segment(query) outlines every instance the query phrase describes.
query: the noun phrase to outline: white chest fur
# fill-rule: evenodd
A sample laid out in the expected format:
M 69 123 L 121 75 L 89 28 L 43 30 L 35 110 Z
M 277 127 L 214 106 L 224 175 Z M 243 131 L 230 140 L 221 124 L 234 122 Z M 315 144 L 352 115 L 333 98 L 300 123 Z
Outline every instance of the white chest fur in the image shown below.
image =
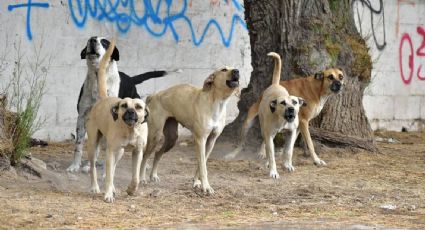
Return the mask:
M 317 105 L 313 113 L 313 117 L 311 118 L 314 118 L 319 115 L 324 106 L 327 101 L 329 97 L 329 95 L 327 96 L 325 96 L 320 99 L 318 106 Z

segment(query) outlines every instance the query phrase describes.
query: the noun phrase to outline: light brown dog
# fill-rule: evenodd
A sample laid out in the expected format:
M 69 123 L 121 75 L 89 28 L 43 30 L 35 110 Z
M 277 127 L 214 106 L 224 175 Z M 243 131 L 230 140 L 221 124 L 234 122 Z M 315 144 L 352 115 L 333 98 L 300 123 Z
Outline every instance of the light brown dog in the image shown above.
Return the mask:
M 98 76 L 100 100 L 95 104 L 91 110 L 86 123 L 88 137 L 87 146 L 90 163 L 91 181 L 91 190 L 94 194 L 100 192 L 97 180 L 96 162 L 101 138 L 105 138 L 107 146 L 106 171 L 105 194 L 103 199 L 107 202 L 114 202 L 114 197 L 115 189 L 113 181 L 116 166 L 124 152 L 124 147 L 129 146 L 133 146 L 132 159 L 132 180 L 126 192 L 130 195 L 134 195 L 138 189 L 139 181 L 140 167 L 143 156 L 143 152 L 147 139 L 147 126 L 146 122 L 148 114 L 147 108 L 142 100 L 138 99 L 107 97 L 105 73 L 106 68 L 115 45 L 113 40 L 100 63 Z
M 163 135 L 164 143 L 159 151 L 156 152 L 150 177 L 151 181 L 160 181 L 157 173 L 158 163 L 164 153 L 168 151 L 174 146 L 178 136 L 177 129 L 178 123 L 189 129 L 193 135 L 196 147 L 196 154 L 198 161 L 198 167 L 194 176 L 193 187 L 201 188 L 205 192 L 209 194 L 215 193 L 208 181 L 206 163 L 217 138 L 221 133 L 225 125 L 226 111 L 226 105 L 230 96 L 238 90 L 239 86 L 239 71 L 236 69 L 225 67 L 214 72 L 206 79 L 202 89 L 188 84 L 177 85 L 152 95 L 148 97 L 147 102 L 151 114 L 148 119 L 148 126 L 149 130 L 147 148 L 142 163 L 142 181 L 146 182 L 146 161 Z
M 285 81 L 280 81 L 280 85 L 284 86 L 291 95 L 302 97 L 308 102 L 306 107 L 301 107 L 299 114 L 299 130 L 297 136 L 298 136 L 300 130 L 304 140 L 313 158 L 314 164 L 319 166 L 327 164 L 322 160 L 316 154 L 309 130 L 309 121 L 314 118 L 320 113 L 330 96 L 339 93 L 343 89 L 344 83 L 344 75 L 341 69 L 335 68 L 331 68 L 321 72 L 317 73 L 313 76 L 303 78 L 299 78 Z M 236 150 L 229 154 L 226 158 L 233 158 L 241 151 L 245 142 L 246 136 L 249 129 L 252 124 L 254 119 L 258 114 L 261 98 L 249 108 L 247 117 L 245 120 L 241 130 L 241 140 Z M 264 157 L 264 150 L 260 150 L 260 157 Z M 293 169 L 287 169 L 292 172 Z
M 290 96 L 287 90 L 279 84 L 281 69 L 281 61 L 280 56 L 276 53 L 272 52 L 267 54 L 275 59 L 275 65 L 273 75 L 272 85 L 265 90 L 259 104 L 259 108 L 258 112 L 262 135 L 263 137 L 262 149 L 264 149 L 267 155 L 271 178 L 278 179 L 279 175 L 276 168 L 275 157 L 275 153 L 273 140 L 276 134 L 283 129 L 290 130 L 291 134 L 289 139 L 286 142 L 285 153 L 286 157 L 284 165 L 288 168 L 292 168 L 292 158 L 293 148 L 296 138 L 299 120 L 298 119 L 298 113 L 301 106 L 305 105 L 304 99 L 294 96 Z

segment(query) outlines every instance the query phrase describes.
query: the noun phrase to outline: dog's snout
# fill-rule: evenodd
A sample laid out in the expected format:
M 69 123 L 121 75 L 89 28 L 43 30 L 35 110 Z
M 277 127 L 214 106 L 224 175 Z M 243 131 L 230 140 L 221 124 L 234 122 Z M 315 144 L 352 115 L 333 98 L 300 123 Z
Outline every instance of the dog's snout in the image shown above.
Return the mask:
M 336 93 L 340 91 L 342 87 L 342 83 L 339 81 L 333 81 L 331 85 L 331 91 L 335 92 Z
M 284 118 L 289 122 L 290 122 L 294 121 L 296 116 L 294 107 L 290 107 L 286 109 L 284 114 Z

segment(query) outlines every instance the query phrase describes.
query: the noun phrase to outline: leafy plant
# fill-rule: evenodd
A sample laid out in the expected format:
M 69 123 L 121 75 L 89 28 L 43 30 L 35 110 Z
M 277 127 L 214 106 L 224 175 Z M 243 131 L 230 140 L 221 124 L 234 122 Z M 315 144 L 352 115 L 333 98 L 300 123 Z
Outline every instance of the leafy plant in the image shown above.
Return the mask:
M 34 44 L 34 54 L 28 59 L 21 49 L 21 42 L 14 45 L 16 56 L 14 62 L 13 71 L 9 82 L 6 86 L 4 90 L 8 96 L 9 102 L 8 109 L 15 112 L 15 116 L 9 120 L 8 131 L 13 146 L 13 150 L 10 157 L 11 164 L 15 165 L 19 163 L 21 158 L 28 153 L 30 140 L 33 134 L 40 128 L 44 121 L 38 117 L 38 113 L 43 95 L 46 93 L 46 77 L 52 60 L 50 56 L 42 54 L 43 48 L 43 41 L 38 46 Z

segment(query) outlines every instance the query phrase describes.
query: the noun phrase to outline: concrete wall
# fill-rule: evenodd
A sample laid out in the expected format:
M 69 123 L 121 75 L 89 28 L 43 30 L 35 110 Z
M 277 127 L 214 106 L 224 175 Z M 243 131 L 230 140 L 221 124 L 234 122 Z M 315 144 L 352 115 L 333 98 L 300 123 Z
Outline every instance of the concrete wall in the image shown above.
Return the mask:
M 42 44 L 41 56 L 52 57 L 50 66 L 46 62 L 42 65 L 47 74 L 47 92 L 41 104 L 40 117 L 47 119 L 35 136 L 46 139 L 62 140 L 71 138 L 71 133 L 75 133 L 75 127 L 77 115 L 76 106 L 79 91 L 86 75 L 85 61 L 80 59 L 80 53 L 86 44 L 88 38 L 93 35 L 109 37 L 115 33 L 119 35 L 117 43 L 121 56 L 118 68 L 131 76 L 146 71 L 164 69 L 170 70 L 178 68 L 183 70 L 183 74 L 176 74 L 146 82 L 138 87 L 139 94 L 144 96 L 179 83 L 190 83 L 201 86 L 205 78 L 215 69 L 225 65 L 234 66 L 241 70 L 241 81 L 243 88 L 248 84 L 251 70 L 249 40 L 244 18 L 242 0 L 218 0 L 204 1 L 182 0 L 177 1 L 155 0 L 150 1 L 130 0 L 128 5 L 120 5 L 114 10 L 103 11 L 102 7 L 93 5 L 95 1 L 89 1 L 91 5 L 86 5 L 83 0 L 56 1 L 40 0 L 33 0 L 31 4 L 42 3 L 29 8 L 26 1 L 5 0 L 0 2 L 0 47 L 6 47 L 0 56 L 6 55 L 2 63 L 0 84 L 4 86 L 12 72 L 17 55 L 16 47 L 21 47 L 25 65 L 27 59 L 34 61 L 34 49 Z M 233 97 L 228 107 L 230 120 L 237 115 L 237 97 Z M 104 0 L 99 2 L 106 3 L 123 1 Z M 115 12 L 121 13 L 118 17 Z M 26 5 L 19 7 L 21 3 Z M 79 3 L 82 7 L 79 11 Z
M 373 78 L 372 83 L 368 86 L 363 102 L 368 117 L 374 129 L 386 129 L 400 131 L 404 126 L 410 130 L 423 130 L 424 126 L 425 112 L 425 10 L 425 1 L 419 0 L 384 0 L 381 12 L 380 0 L 371 0 L 372 6 L 378 12 L 373 13 L 367 5 L 358 0 L 356 3 L 358 16 L 356 18 L 358 27 L 363 36 L 368 38 L 368 43 L 374 64 L 372 74 Z M 374 34 L 377 41 L 373 39 Z
M 32 6 L 28 7 L 28 0 L 17 1 L 5 0 L 0 3 L 0 86 L 5 86 L 14 69 L 18 54 L 23 55 L 24 70 L 31 73 L 28 63 L 34 63 L 37 49 L 41 57 L 51 57 L 51 64 L 43 63 L 39 72 L 47 76 L 47 93 L 43 99 L 39 116 L 47 119 L 42 129 L 37 132 L 36 136 L 46 139 L 59 140 L 69 139 L 74 132 L 77 114 L 76 107 L 78 92 L 84 80 L 86 71 L 85 61 L 80 60 L 79 54 L 89 37 L 95 35 L 108 37 L 115 33 L 119 34 L 118 45 L 121 55 L 119 69 L 131 75 L 156 69 L 183 69 L 184 73 L 148 81 L 138 88 L 140 94 L 146 95 L 178 83 L 190 83 L 201 86 L 203 81 L 211 71 L 223 65 L 231 65 L 241 69 L 243 88 L 248 84 L 251 70 L 249 39 L 243 15 L 242 0 L 218 0 L 204 1 L 182 0 L 177 1 L 155 0 L 148 1 L 130 0 L 128 5 L 119 5 L 116 9 L 103 11 L 103 7 L 93 5 L 95 1 L 90 1 L 89 9 L 85 4 L 86 0 L 51 1 L 47 0 L 32 0 Z M 374 63 L 373 80 L 366 90 L 363 104 L 374 129 L 378 128 L 400 130 L 402 126 L 412 129 L 421 129 L 425 115 L 425 68 L 425 42 L 424 23 L 425 15 L 425 2 L 420 0 L 384 0 L 380 11 L 380 0 L 371 0 L 371 7 L 379 12 L 373 13 L 366 3 L 370 1 L 357 0 L 355 4 L 357 25 L 363 36 L 367 37 Z M 236 98 L 228 105 L 229 121 L 237 115 Z M 104 0 L 99 2 L 106 3 L 123 1 Z

